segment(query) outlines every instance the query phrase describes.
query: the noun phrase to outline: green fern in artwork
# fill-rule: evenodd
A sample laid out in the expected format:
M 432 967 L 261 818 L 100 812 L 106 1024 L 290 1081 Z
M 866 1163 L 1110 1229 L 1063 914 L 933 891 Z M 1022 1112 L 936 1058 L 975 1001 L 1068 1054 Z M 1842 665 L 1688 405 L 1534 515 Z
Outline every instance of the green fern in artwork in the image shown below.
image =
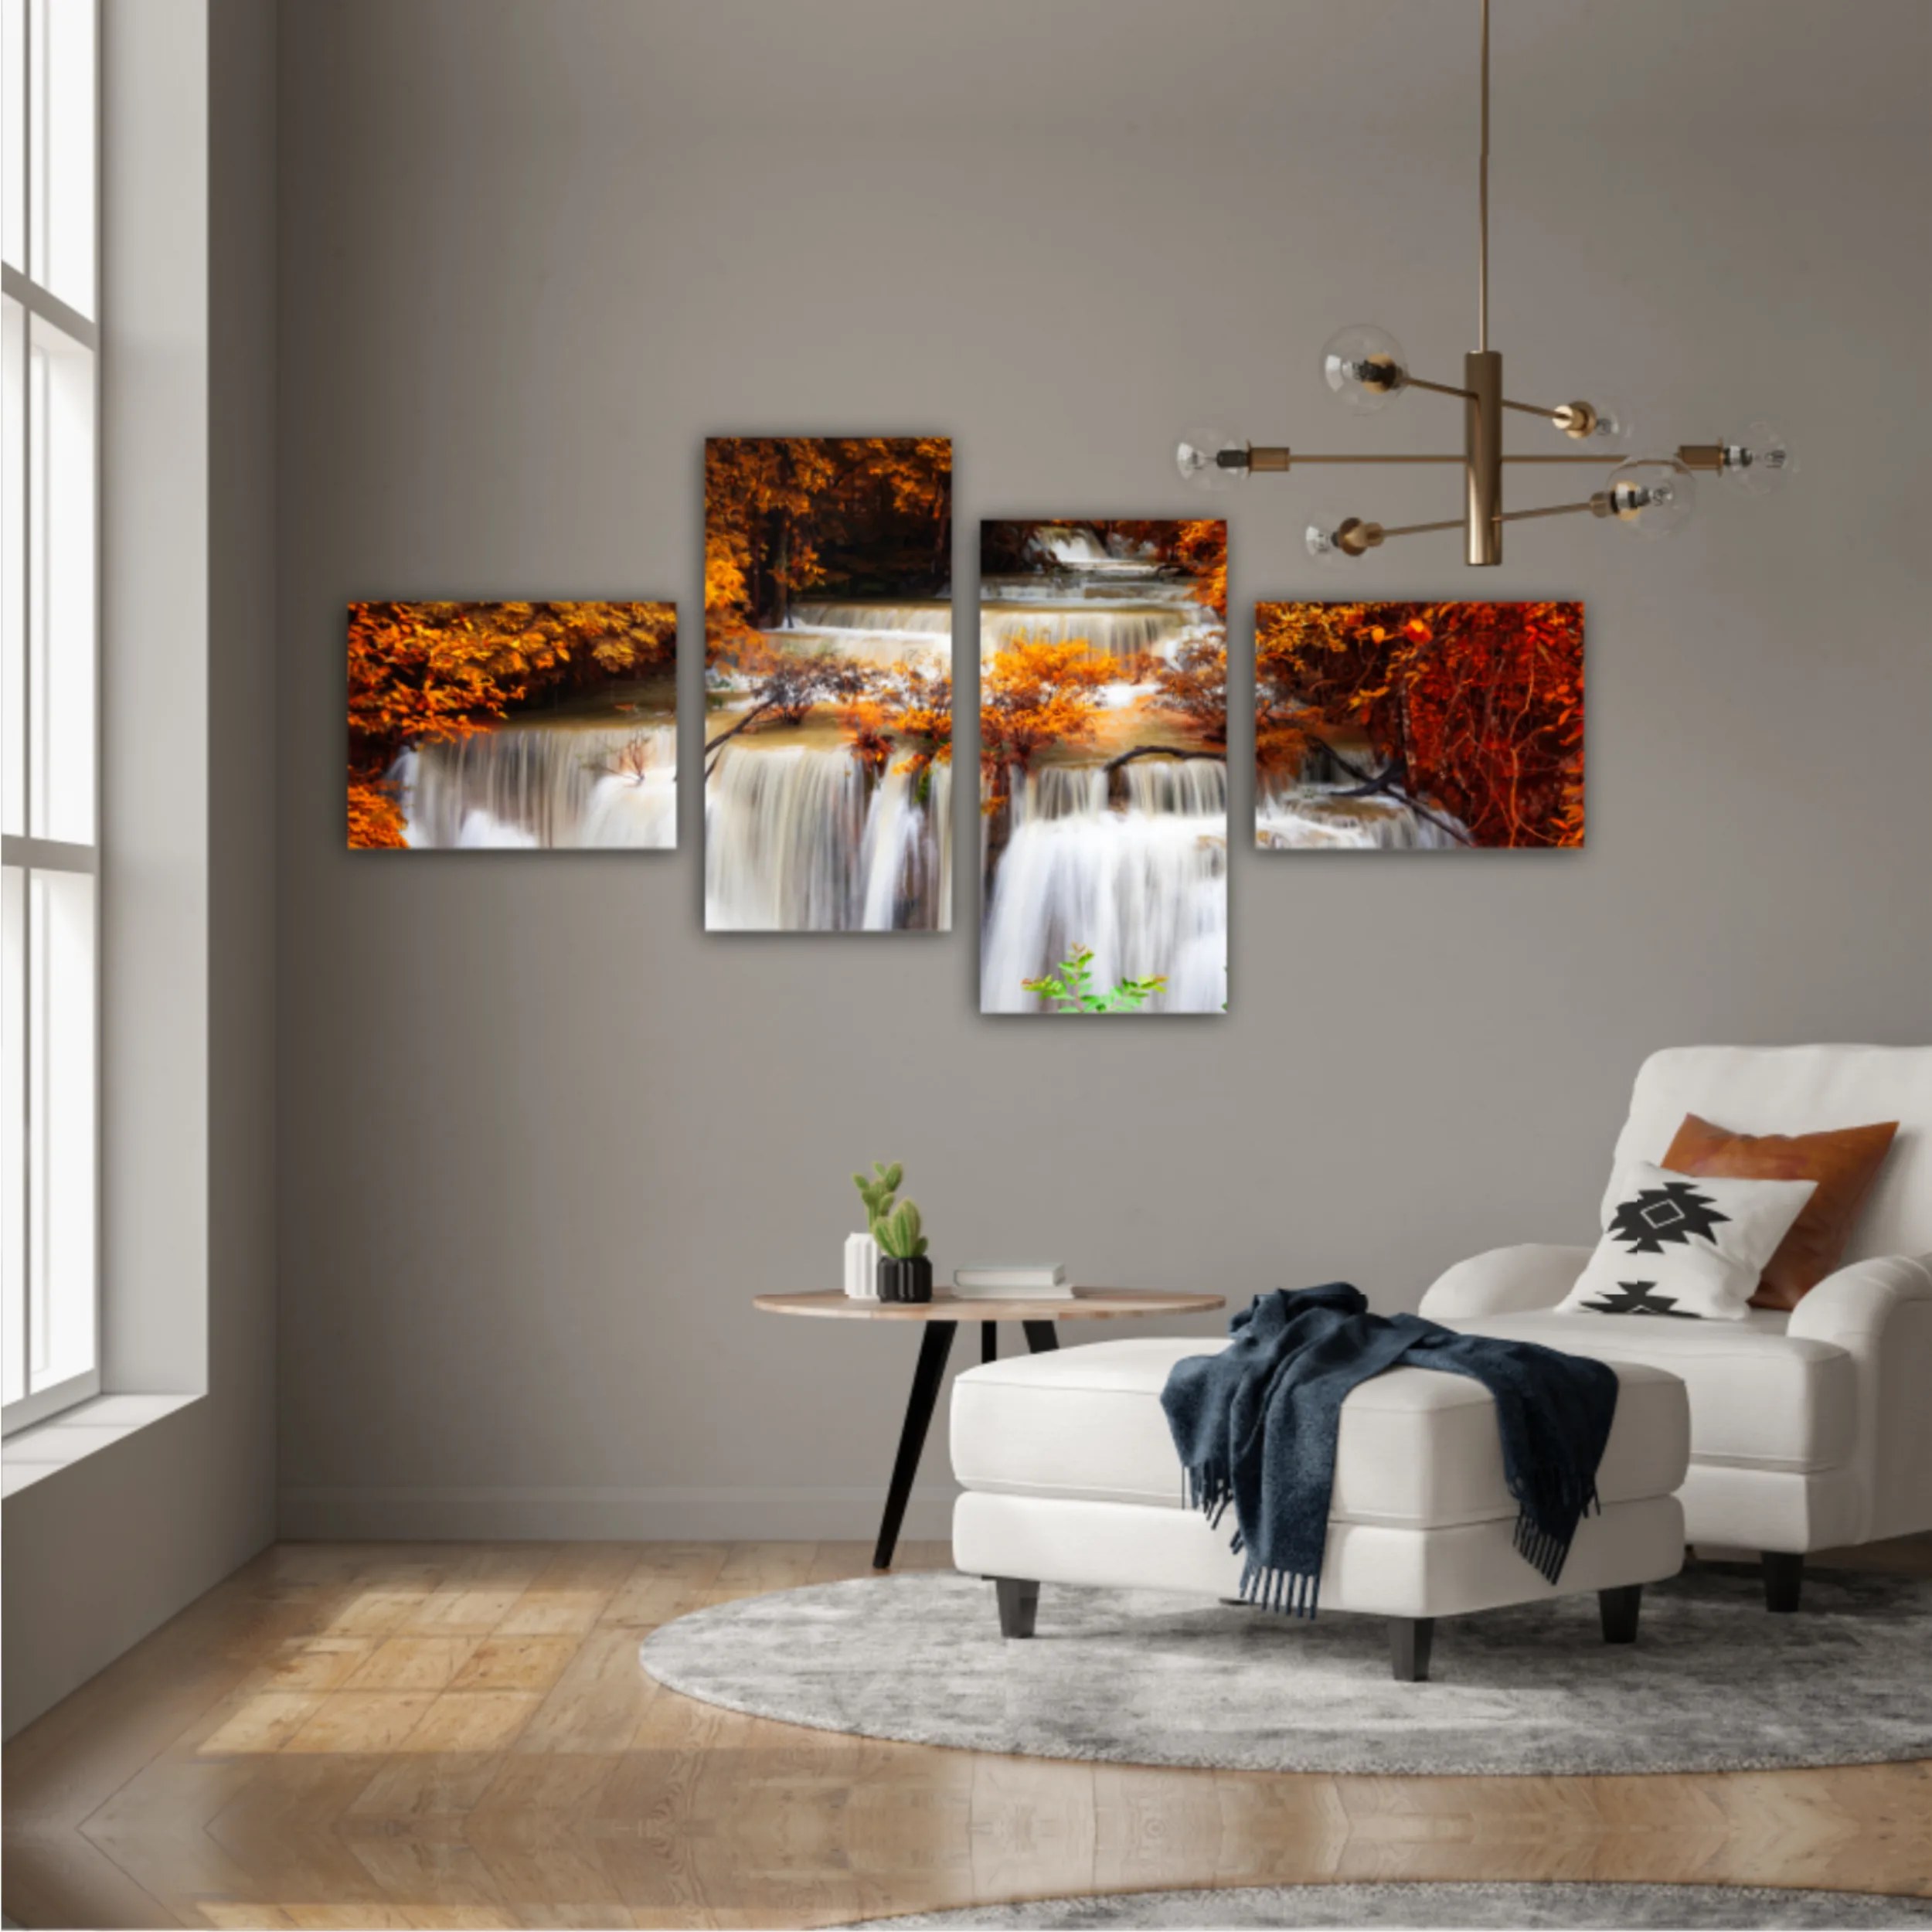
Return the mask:
M 1094 990 L 1092 978 L 1093 950 L 1077 944 L 1052 974 L 1022 981 L 1023 989 L 1049 1000 L 1052 1011 L 1060 1013 L 1104 1014 L 1141 1010 L 1148 1001 L 1165 989 L 1166 976 L 1124 979 L 1104 992 Z

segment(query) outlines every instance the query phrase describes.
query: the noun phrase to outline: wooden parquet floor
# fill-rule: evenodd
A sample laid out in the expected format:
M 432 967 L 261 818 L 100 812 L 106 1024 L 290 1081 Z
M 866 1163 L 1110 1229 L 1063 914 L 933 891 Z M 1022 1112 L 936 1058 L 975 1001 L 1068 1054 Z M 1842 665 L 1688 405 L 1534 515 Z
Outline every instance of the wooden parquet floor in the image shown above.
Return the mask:
M 1600 1879 L 1831 1887 L 1932 1895 L 1932 1764 L 1699 1777 L 1417 1778 L 1215 1773 L 1005 1758 L 838 1736 L 724 1713 L 656 1687 L 635 1661 L 641 1634 L 684 1611 L 744 1594 L 868 1573 L 861 1544 L 281 1545 L 253 1561 L 18 1736 L 4 1753 L 5 1909 L 23 1927 L 787 1927 L 1073 1893 L 1336 1880 Z M 901 1566 L 944 1566 L 943 1545 L 905 1548 Z M 1896 1546 L 1890 1562 L 1932 1570 L 1932 1549 Z

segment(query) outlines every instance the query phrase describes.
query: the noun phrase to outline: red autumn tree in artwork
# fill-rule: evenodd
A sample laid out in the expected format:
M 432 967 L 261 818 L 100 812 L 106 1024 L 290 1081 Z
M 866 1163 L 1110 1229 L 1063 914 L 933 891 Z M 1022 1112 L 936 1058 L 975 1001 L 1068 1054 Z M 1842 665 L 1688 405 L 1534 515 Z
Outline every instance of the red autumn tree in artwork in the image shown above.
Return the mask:
M 1584 838 L 1583 606 L 1574 602 L 1260 604 L 1257 609 L 1257 838 L 1264 847 L 1580 847 Z

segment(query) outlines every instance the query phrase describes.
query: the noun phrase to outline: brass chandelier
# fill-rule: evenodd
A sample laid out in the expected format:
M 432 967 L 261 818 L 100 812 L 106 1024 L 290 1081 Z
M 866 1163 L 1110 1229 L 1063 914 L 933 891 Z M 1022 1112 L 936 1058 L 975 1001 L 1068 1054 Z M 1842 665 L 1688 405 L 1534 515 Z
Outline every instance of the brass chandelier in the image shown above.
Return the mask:
M 1206 490 L 1226 489 L 1258 472 L 1287 474 L 1298 465 L 1359 464 L 1460 464 L 1464 472 L 1464 512 L 1458 518 L 1391 527 L 1357 516 L 1310 520 L 1304 531 L 1306 549 L 1317 560 L 1359 559 L 1390 538 L 1461 529 L 1468 566 L 1495 566 L 1502 562 L 1505 524 L 1586 512 L 1650 536 L 1672 534 L 1689 522 L 1695 509 L 1697 474 L 1712 473 L 1746 495 L 1764 495 L 1781 486 L 1796 467 L 1784 438 L 1764 422 L 1753 423 L 1741 436 L 1679 446 L 1673 454 L 1631 457 L 1622 453 L 1632 439 L 1630 413 L 1607 400 L 1577 400 L 1550 407 L 1514 400 L 1503 394 L 1502 354 L 1489 347 L 1488 195 L 1490 112 L 1490 2 L 1481 0 L 1478 230 L 1478 349 L 1465 355 L 1461 386 L 1427 380 L 1413 373 L 1401 345 L 1387 331 L 1361 323 L 1342 328 L 1322 347 L 1321 371 L 1328 387 L 1353 413 L 1374 413 L 1410 389 L 1462 400 L 1465 441 L 1461 454 L 1309 454 L 1284 445 L 1256 445 L 1209 429 L 1185 434 L 1174 453 L 1182 479 Z M 1504 508 L 1502 471 L 1506 464 L 1611 465 L 1600 487 L 1581 500 L 1521 509 Z M 1539 417 L 1573 443 L 1594 447 L 1562 454 L 1519 454 L 1503 449 L 1503 412 Z

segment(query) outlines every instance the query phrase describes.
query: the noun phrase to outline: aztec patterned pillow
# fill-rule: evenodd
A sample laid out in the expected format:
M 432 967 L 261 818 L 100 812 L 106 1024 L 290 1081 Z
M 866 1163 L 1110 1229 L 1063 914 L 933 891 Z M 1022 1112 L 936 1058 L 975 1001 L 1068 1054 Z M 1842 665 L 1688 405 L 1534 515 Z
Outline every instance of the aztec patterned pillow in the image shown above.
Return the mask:
M 1811 1196 L 1817 1184 L 1809 1180 L 1751 1180 L 1687 1176 L 1648 1162 L 1631 1162 L 1612 1192 L 1613 1206 L 1597 1248 L 1561 1308 L 1564 1311 L 1736 1321 L 1744 1319 L 1763 1269 Z

